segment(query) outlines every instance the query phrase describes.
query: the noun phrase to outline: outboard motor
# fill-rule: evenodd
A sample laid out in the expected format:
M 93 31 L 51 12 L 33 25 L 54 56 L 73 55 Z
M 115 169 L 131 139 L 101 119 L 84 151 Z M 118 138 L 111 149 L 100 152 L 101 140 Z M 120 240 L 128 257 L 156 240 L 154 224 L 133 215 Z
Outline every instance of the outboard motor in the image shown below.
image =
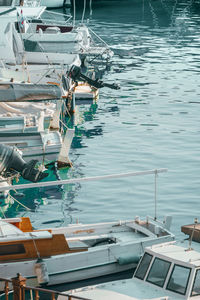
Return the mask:
M 0 175 L 7 177 L 10 172 L 15 171 L 19 172 L 24 179 L 34 182 L 37 182 L 43 179 L 48 176 L 48 173 L 44 173 L 36 169 L 35 166 L 38 161 L 36 160 L 32 160 L 28 163 L 25 162 L 22 157 L 17 148 L 4 145 L 0 144 Z
M 86 82 L 92 86 L 99 89 L 100 88 L 106 87 L 117 90 L 121 88 L 120 87 L 119 85 L 114 83 L 112 84 L 104 83 L 102 80 L 98 79 L 94 80 L 85 75 L 81 73 L 81 68 L 77 66 L 73 65 L 70 69 L 68 73 L 68 76 L 73 79 L 72 80 L 76 81 L 78 80 L 82 80 Z

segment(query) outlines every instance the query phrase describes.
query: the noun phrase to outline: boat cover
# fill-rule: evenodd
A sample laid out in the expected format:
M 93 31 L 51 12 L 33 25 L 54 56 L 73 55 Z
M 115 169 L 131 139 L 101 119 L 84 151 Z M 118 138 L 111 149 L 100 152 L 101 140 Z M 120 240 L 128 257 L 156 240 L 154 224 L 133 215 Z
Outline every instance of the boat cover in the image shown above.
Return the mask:
M 0 102 L 18 102 L 37 101 L 56 100 L 61 98 L 61 91 L 60 87 L 56 85 L 40 84 L 15 83 L 0 83 Z
M 10 102 L 4 103 L 6 102 L 0 102 L 0 117 L 14 117 L 25 116 L 27 120 L 27 117 L 32 117 L 32 115 L 37 115 L 41 113 L 42 112 L 44 112 L 45 117 L 52 117 L 56 108 L 56 104 L 51 102 L 45 102 L 41 103 L 37 102 Z M 15 120 L 17 123 L 16 119 Z M 0 124 L 1 126 L 1 121 Z

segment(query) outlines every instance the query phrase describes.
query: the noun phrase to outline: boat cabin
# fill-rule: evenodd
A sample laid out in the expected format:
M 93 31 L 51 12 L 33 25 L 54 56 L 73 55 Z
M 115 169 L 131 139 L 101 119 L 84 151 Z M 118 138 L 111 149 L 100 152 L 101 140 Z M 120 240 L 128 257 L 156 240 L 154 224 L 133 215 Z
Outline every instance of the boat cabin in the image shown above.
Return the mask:
M 13 261 L 31 259 L 38 258 L 38 252 L 41 258 L 49 257 L 55 255 L 71 253 L 76 252 L 86 251 L 86 248 L 81 247 L 74 249 L 70 248 L 64 234 L 62 233 L 55 234 L 50 231 L 52 230 L 33 230 L 32 225 L 29 218 L 14 218 L 10 219 L 0 220 L 0 262 L 9 261 Z
M 148 248 L 147 248 L 139 263 L 137 268 L 134 274 L 134 279 L 145 282 L 143 283 L 152 285 L 157 288 L 162 289 L 164 293 L 172 299 L 200 299 L 200 252 L 195 251 L 191 248 L 185 248 L 181 246 L 174 244 L 176 242 L 171 242 L 153 246 Z

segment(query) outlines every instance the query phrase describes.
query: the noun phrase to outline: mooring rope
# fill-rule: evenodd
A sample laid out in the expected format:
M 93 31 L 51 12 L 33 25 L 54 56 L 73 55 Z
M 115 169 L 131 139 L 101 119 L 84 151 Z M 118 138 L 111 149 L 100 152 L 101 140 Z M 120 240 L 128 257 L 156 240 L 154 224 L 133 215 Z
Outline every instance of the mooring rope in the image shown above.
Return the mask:
M 17 202 L 17 203 L 26 209 L 26 210 L 31 211 L 31 209 L 26 206 L 19 201 L 10 194 L 9 195 L 13 201 Z

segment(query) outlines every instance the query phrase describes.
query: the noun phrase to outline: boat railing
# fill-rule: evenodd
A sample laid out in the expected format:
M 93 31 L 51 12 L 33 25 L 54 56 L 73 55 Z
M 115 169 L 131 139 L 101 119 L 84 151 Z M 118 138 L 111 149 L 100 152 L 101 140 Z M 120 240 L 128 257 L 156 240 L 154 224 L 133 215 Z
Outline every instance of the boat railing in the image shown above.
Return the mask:
M 5 300 L 8 300 L 9 298 L 10 291 L 10 287 L 9 284 L 13 282 L 12 281 L 11 279 L 0 278 L 0 284 L 2 285 L 4 284 L 4 287 L 1 289 L 4 290 L 4 293 L 0 295 L 0 297 L 4 296 Z M 1 283 L 2 281 L 3 283 Z
M 56 300 L 61 295 L 63 300 L 90 300 L 90 299 L 77 296 L 49 289 L 27 286 L 26 284 L 26 280 L 27 279 L 22 276 L 18 272 L 17 277 L 11 279 L 1 278 L 0 279 L 1 284 L 4 284 L 4 293 L 0 295 L 0 298 L 4 298 L 5 300 L 9 300 L 9 296 L 12 292 L 13 297 L 11 298 L 14 300 L 27 300 L 25 299 L 39 300 L 39 298 L 44 298 L 47 300 Z
M 85 298 L 77 296 L 64 293 L 52 290 L 50 290 L 42 288 L 37 288 L 26 286 L 22 286 L 24 287 L 21 287 L 23 295 L 22 299 L 20 300 L 26 300 L 26 293 L 29 292 L 31 296 L 31 300 L 32 299 L 38 300 L 40 298 L 40 294 L 45 295 L 45 299 L 47 299 L 47 297 L 52 300 L 56 300 L 59 295 L 66 300 L 90 300 L 87 298 Z M 33 295 L 34 293 L 34 297 Z M 29 297 L 28 298 L 29 300 Z
M 108 49 L 110 49 L 110 46 L 96 33 L 90 28 L 88 26 L 88 28 L 92 35 L 96 37 L 98 41 L 102 42 L 100 43 L 102 44 Z
M 151 220 L 153 223 L 155 221 L 156 223 L 154 224 L 158 224 L 157 223 L 163 226 L 163 223 L 167 223 L 169 220 L 170 222 L 171 216 L 166 216 L 164 221 L 161 221 L 157 219 L 155 220 L 155 218 L 151 216 L 147 216 L 147 220 Z
M 45 14 L 49 17 L 44 17 L 44 15 L 41 17 L 39 18 L 44 22 L 51 22 L 51 23 L 55 21 L 60 24 L 64 25 L 68 25 L 72 19 L 72 16 L 67 14 L 60 13 L 52 11 L 47 11 L 46 9 Z M 58 17 L 60 17 L 60 18 L 62 17 L 66 19 L 61 20 L 60 21 Z M 51 17 L 55 16 L 55 19 Z

